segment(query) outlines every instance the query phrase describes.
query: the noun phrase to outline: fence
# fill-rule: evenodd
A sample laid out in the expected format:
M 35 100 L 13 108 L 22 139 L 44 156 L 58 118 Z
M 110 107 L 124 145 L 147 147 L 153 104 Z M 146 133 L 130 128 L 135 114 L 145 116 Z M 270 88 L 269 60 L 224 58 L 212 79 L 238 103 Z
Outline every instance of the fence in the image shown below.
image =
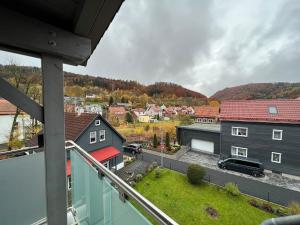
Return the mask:
M 220 186 L 224 186 L 227 182 L 232 182 L 237 184 L 241 192 L 245 194 L 249 195 L 269 201 L 278 204 L 286 206 L 293 201 L 300 201 L 300 192 L 296 191 L 273 185 L 256 180 L 251 179 L 228 173 L 221 170 L 216 170 L 208 168 L 205 168 L 206 172 L 204 179 L 209 182 Z M 162 161 L 162 167 L 166 168 L 183 173 L 186 173 L 189 164 L 185 162 L 180 161 L 168 158 L 163 158 L 163 160 L 160 156 L 147 153 L 142 154 L 137 157 L 142 160 L 147 162 L 151 162 L 156 161 L 160 166 Z

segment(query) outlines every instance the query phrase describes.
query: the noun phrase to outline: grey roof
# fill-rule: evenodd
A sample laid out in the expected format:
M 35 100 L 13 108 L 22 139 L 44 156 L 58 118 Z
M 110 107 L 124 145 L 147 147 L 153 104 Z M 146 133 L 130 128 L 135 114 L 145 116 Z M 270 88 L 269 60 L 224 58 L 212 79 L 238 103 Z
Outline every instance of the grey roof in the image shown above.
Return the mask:
M 185 126 L 178 126 L 176 127 L 190 130 L 210 131 L 208 132 L 211 132 L 220 133 L 221 129 L 221 125 L 219 123 L 215 124 L 208 124 L 200 123 L 196 123 L 191 125 Z
M 77 35 L 91 40 L 92 53 L 96 47 L 108 27 L 121 6 L 124 0 L 50 0 L 1 0 L 0 7 L 4 7 L 15 12 L 20 13 L 25 16 L 50 24 L 56 27 L 70 32 Z M 85 65 L 86 61 L 81 64 Z

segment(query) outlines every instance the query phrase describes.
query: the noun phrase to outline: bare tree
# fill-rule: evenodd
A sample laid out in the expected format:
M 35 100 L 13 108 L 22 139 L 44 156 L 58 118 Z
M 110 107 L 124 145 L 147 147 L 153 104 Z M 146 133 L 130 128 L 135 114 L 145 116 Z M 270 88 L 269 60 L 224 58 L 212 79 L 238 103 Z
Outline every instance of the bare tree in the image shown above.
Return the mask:
M 9 67 L 9 75 L 11 75 L 9 82 L 13 85 L 18 89 L 22 91 L 27 95 L 30 94 L 33 99 L 35 100 L 40 99 L 40 93 L 37 88 L 32 88 L 32 85 L 36 82 L 38 78 L 37 77 L 36 71 L 32 70 L 29 74 L 25 74 L 21 67 L 14 62 L 16 61 L 10 60 Z M 9 136 L 8 145 L 8 150 L 10 150 L 14 147 L 15 143 L 17 137 L 15 135 L 18 128 L 18 124 L 17 120 L 21 113 L 21 109 L 17 107 L 16 112 L 13 119 L 12 125 Z M 19 147 L 19 144 L 16 146 Z M 37 121 L 35 124 L 37 125 Z

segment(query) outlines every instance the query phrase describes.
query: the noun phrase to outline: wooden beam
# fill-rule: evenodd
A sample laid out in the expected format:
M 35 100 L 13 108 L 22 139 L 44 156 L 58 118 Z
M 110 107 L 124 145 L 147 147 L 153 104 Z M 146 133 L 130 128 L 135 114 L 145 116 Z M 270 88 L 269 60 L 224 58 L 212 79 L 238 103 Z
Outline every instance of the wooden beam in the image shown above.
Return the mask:
M 3 7 L 0 7 L 0 25 L 1 29 L 0 34 L 0 45 L 4 48 L 12 49 L 13 51 L 30 52 L 34 54 L 38 54 L 40 56 L 44 54 L 55 56 L 61 58 L 65 63 L 78 65 L 86 61 L 91 53 L 91 43 L 90 39 L 79 36 L 46 23 L 23 15 L 7 9 Z
M 31 99 L 26 95 L 25 94 L 14 87 L 9 83 L 7 81 L 0 77 L 0 96 L 4 98 L 22 110 L 30 115 L 34 118 L 43 123 L 44 122 L 43 111 L 43 107 Z
M 63 89 L 64 85 L 63 68 L 62 60 L 46 55 L 42 55 L 42 62 L 43 91 L 44 109 L 44 140 L 46 189 L 47 211 L 47 225 L 67 225 L 67 201 L 66 178 L 66 161 L 65 140 L 64 117 L 64 96 Z

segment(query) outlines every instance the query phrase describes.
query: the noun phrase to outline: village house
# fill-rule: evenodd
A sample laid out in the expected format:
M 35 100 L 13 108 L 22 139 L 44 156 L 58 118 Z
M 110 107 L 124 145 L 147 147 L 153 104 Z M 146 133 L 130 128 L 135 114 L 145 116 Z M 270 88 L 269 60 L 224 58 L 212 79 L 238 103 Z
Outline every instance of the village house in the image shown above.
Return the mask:
M 220 111 L 219 107 L 207 106 L 199 106 L 201 107 L 197 107 L 193 108 L 195 109 L 194 117 L 195 115 L 195 121 L 199 123 L 217 123 L 219 120 L 219 111 Z
M 127 112 L 124 106 L 111 106 L 108 108 L 109 118 L 117 118 L 122 121 L 126 119 L 125 118 Z
M 145 115 L 147 115 L 151 117 L 158 117 L 156 116 L 162 117 L 163 115 L 163 111 L 160 107 L 155 105 L 150 105 L 149 103 L 149 108 L 148 106 L 145 112 Z
M 86 105 L 85 108 L 85 112 L 88 113 L 93 113 L 102 115 L 103 111 L 102 107 L 100 106 L 102 105 L 96 104 L 88 104 L 90 105 Z
M 97 114 L 81 113 L 83 114 L 71 113 L 65 113 L 65 136 L 66 140 L 71 140 L 83 148 L 89 153 L 97 160 L 110 169 L 118 170 L 124 167 L 123 156 L 123 144 L 125 140 L 122 135 L 115 130 L 101 115 Z M 27 142 L 27 146 L 34 146 L 38 145 L 38 136 L 35 136 L 34 138 Z M 67 175 L 70 181 L 71 170 L 70 163 L 70 159 L 67 162 Z M 41 131 L 39 135 L 43 134 Z M 71 185 L 69 182 L 69 188 Z
M 224 157 L 235 156 L 255 159 L 260 161 L 266 170 L 278 173 L 300 176 L 300 101 L 296 100 L 239 100 L 235 101 L 223 101 L 221 105 L 220 119 L 220 123 L 214 123 L 210 124 L 200 123 L 187 126 L 177 126 L 177 140 L 182 145 L 189 146 L 193 152 L 203 152 L 207 154 L 216 154 Z

